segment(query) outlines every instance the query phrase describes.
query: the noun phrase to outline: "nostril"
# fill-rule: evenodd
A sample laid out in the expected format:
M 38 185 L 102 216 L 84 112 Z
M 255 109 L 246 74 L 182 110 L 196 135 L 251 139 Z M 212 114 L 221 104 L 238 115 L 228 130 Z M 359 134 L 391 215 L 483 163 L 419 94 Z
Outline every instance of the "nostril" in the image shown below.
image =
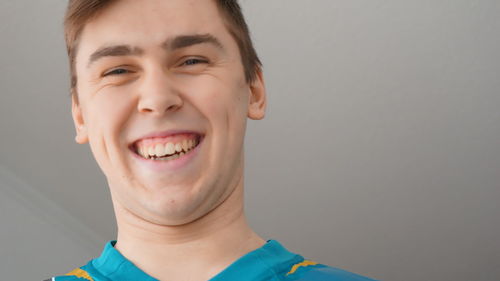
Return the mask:
M 137 110 L 142 113 L 153 113 L 162 114 L 166 112 L 171 112 L 176 111 L 183 106 L 183 100 L 178 96 L 165 95 L 165 96 L 161 98 L 155 97 L 157 98 L 145 98 L 140 100 L 137 106 Z
M 167 111 L 173 111 L 178 109 L 179 108 L 181 107 L 175 104 L 170 106 L 167 108 Z
M 148 113 L 153 112 L 153 110 L 149 108 L 144 108 L 140 109 L 140 112 L 144 112 Z

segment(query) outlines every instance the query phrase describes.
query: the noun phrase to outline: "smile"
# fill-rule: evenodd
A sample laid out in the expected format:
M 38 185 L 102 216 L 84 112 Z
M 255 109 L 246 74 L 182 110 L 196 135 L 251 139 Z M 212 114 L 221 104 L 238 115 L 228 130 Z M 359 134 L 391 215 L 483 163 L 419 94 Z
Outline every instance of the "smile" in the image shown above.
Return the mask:
M 187 134 L 178 134 L 173 136 L 163 137 L 157 137 L 142 139 L 134 143 L 133 149 L 136 154 L 144 159 L 158 161 L 168 161 L 175 160 L 189 153 L 199 145 L 201 139 L 200 135 L 192 133 Z

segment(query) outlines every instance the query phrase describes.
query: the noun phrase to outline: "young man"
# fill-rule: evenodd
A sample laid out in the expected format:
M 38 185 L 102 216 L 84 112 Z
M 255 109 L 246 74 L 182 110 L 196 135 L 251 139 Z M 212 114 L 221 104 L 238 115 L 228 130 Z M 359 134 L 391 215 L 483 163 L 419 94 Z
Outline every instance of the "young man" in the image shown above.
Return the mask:
M 164 280 L 181 281 L 216 280 L 369 280 L 363 277 L 313 262 L 288 251 L 276 241 L 265 241 L 249 228 L 243 210 L 243 145 L 247 118 L 263 119 L 266 106 L 266 94 L 259 60 L 252 46 L 246 25 L 236 0 L 70 0 L 65 21 L 65 30 L 72 77 L 72 110 L 78 144 L 89 143 L 96 160 L 106 176 L 110 190 L 118 227 L 118 239 L 107 244 L 101 256 L 63 276 L 53 277 L 55 281 L 71 280 L 118 281 Z

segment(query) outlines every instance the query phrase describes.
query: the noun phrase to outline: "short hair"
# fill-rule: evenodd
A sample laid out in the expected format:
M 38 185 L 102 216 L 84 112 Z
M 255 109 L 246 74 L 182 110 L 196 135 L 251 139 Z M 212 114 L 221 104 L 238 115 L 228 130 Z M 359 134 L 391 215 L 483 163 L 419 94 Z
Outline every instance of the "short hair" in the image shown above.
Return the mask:
M 75 64 L 75 60 L 81 34 L 86 24 L 94 18 L 98 16 L 102 11 L 117 0 L 69 0 L 64 20 L 64 33 L 70 67 L 71 85 L 71 93 L 76 93 L 77 80 Z M 246 81 L 248 83 L 254 82 L 260 69 L 261 71 L 262 64 L 256 52 L 251 39 L 249 30 L 237 0 L 214 0 L 223 17 L 227 29 L 237 43 L 240 53 Z

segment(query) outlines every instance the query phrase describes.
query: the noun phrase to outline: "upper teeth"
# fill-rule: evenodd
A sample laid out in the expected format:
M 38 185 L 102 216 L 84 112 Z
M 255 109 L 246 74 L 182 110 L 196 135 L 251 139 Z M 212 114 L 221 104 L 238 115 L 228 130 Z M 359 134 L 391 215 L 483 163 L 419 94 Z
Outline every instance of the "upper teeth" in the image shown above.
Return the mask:
M 145 158 L 158 157 L 163 157 L 182 152 L 186 153 L 197 145 L 197 141 L 193 139 L 186 139 L 176 143 L 168 142 L 170 143 L 150 145 L 149 146 L 139 145 L 137 151 L 139 154 Z

